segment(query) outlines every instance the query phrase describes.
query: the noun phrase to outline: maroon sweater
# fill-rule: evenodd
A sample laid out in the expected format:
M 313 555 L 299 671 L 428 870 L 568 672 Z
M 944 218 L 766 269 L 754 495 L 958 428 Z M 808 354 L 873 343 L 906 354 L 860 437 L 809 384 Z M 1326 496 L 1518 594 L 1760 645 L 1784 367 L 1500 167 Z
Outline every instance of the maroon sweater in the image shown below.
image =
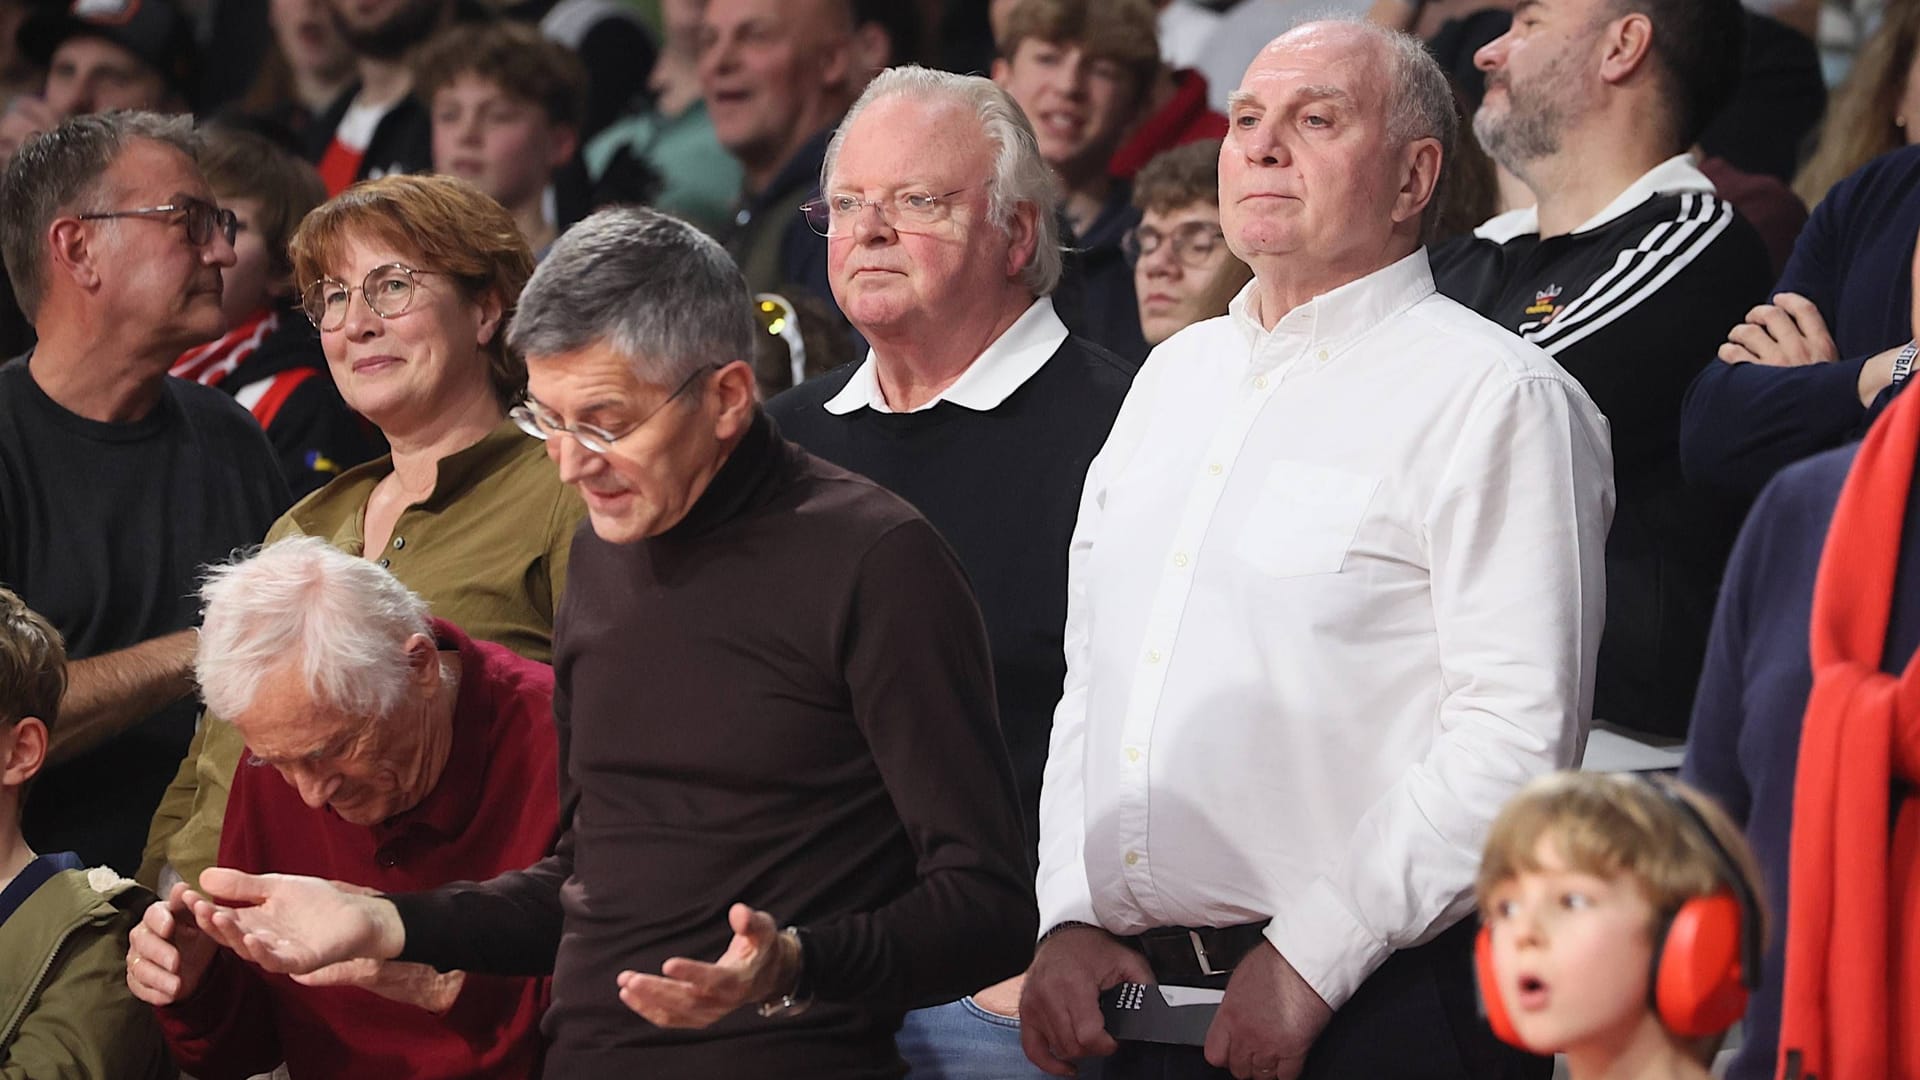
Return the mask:
M 350 825 L 329 810 L 312 811 L 274 769 L 241 765 L 236 772 L 220 845 L 220 864 L 244 870 L 312 875 L 392 891 L 415 890 L 524 867 L 549 851 L 557 829 L 556 744 L 551 717 L 553 670 L 492 643 L 473 641 L 449 623 L 434 621 L 441 649 L 458 649 L 462 670 L 454 715 L 454 741 L 440 781 L 419 805 L 374 827 Z M 537 1073 L 540 1061 L 539 1020 L 547 1004 L 547 979 L 469 974 L 452 1008 L 443 1017 L 355 988 L 312 988 L 261 970 L 221 949 L 200 989 L 183 1003 L 160 1011 L 164 1033 L 180 1066 L 199 1080 L 237 1080 L 270 1070 L 284 1059 L 294 1077 L 523 1079 Z
M 1022 970 L 1030 957 L 1037 915 L 1011 769 L 997 726 L 990 656 L 981 616 L 954 554 L 921 515 L 878 485 L 805 454 L 760 417 L 683 521 L 663 535 L 632 545 L 605 544 L 585 528 L 576 539 L 555 632 L 555 717 L 565 763 L 561 802 L 568 827 L 552 857 L 522 873 L 395 900 L 407 931 L 406 957 L 467 970 L 554 972 L 545 1075 L 556 1080 L 877 1078 L 905 1073 L 892 1039 L 905 1009 L 952 1000 Z M 616 996 L 620 970 L 655 972 L 673 955 L 715 960 L 728 946 L 727 908 L 743 901 L 805 930 L 805 962 L 817 1001 L 805 1014 L 764 1020 L 748 1007 L 701 1031 L 661 1030 L 629 1010 Z

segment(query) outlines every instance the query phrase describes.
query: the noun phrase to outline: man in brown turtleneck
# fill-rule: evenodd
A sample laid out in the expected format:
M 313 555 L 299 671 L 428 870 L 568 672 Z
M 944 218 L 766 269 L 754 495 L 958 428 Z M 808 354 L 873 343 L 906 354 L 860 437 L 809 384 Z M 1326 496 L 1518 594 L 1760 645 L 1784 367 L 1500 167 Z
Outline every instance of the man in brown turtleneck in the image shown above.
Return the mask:
M 557 619 L 555 716 L 561 749 L 561 840 L 548 860 L 488 882 L 382 898 L 346 895 L 313 878 L 261 878 L 211 869 L 201 884 L 233 908 L 195 897 L 195 918 L 219 940 L 270 970 L 302 971 L 351 956 L 396 957 L 475 972 L 553 974 L 553 1005 L 544 1022 L 547 1077 L 888 1077 L 905 1073 L 892 1039 L 906 1008 L 953 999 L 1023 969 L 1037 924 L 1011 770 L 997 729 L 990 658 L 980 614 L 952 551 L 906 502 L 785 442 L 755 403 L 746 285 L 722 249 L 683 222 L 646 210 L 614 210 L 589 218 L 560 239 L 523 294 L 509 340 L 529 356 L 530 400 L 514 415 L 541 438 L 590 509 Z

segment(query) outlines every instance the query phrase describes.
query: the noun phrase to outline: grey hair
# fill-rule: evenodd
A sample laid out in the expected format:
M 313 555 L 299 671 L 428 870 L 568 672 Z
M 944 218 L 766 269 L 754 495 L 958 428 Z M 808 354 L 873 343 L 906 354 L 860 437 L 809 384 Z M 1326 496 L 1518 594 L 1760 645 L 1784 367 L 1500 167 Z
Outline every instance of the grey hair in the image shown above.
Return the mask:
M 990 79 L 929 69 L 917 64 L 889 68 L 873 79 L 842 120 L 827 146 L 821 174 L 821 189 L 829 188 L 844 138 L 859 115 L 876 101 L 896 97 L 953 103 L 972 110 L 995 149 L 994 175 L 989 182 L 989 222 L 1007 236 L 1016 211 L 1022 203 L 1035 207 L 1037 243 L 1033 259 L 1022 273 L 1023 282 L 1037 297 L 1051 294 L 1059 283 L 1064 265 L 1058 218 L 1060 195 L 1054 175 L 1040 154 L 1031 124 L 1014 98 Z
M 30 137 L 20 146 L 0 176 L 0 254 L 21 310 L 31 322 L 44 295 L 45 234 L 54 219 L 84 200 L 95 197 L 104 174 L 132 140 L 143 139 L 172 146 L 191 158 L 198 155 L 200 142 L 189 117 L 134 111 L 118 111 L 70 117 L 50 131 Z
M 685 221 L 650 209 L 620 206 L 590 215 L 560 236 L 527 283 L 508 331 L 508 344 L 535 365 L 544 357 L 572 352 L 604 342 L 626 357 L 639 380 L 668 387 L 676 386 L 702 368 L 752 358 L 754 328 L 746 279 L 722 246 Z
M 249 709 L 265 676 L 290 667 L 299 672 L 313 701 L 358 716 L 388 716 L 397 711 L 408 694 L 409 666 L 405 645 L 414 634 L 431 634 L 427 603 L 373 561 L 346 554 L 318 538 L 302 536 L 279 540 L 242 560 L 210 568 L 202 585 L 203 618 L 195 661 L 195 676 L 209 711 L 230 719 Z

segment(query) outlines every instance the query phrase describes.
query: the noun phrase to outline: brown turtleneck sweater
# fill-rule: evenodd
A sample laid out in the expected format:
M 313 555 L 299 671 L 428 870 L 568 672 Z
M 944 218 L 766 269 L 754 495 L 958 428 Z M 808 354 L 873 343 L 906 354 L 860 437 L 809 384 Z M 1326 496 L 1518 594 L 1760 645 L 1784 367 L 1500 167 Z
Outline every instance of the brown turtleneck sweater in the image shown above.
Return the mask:
M 949 1000 L 1022 970 L 1029 958 L 1037 919 L 1012 775 L 997 727 L 988 645 L 977 606 L 953 553 L 917 512 L 875 484 L 807 455 L 760 417 L 685 519 L 665 534 L 634 545 L 610 545 L 581 530 L 555 629 L 555 719 L 561 746 L 563 834 L 554 855 L 523 873 L 396 898 L 408 933 L 405 959 L 498 974 L 554 973 L 545 1076 L 558 1078 L 887 1077 L 905 1072 L 891 1040 L 905 1009 Z M 765 1020 L 746 1008 L 703 1031 L 662 1031 L 627 1009 L 616 997 L 619 970 L 657 971 L 669 956 L 717 959 L 730 939 L 725 910 L 740 900 L 806 929 L 806 965 L 817 1003 L 803 1015 Z

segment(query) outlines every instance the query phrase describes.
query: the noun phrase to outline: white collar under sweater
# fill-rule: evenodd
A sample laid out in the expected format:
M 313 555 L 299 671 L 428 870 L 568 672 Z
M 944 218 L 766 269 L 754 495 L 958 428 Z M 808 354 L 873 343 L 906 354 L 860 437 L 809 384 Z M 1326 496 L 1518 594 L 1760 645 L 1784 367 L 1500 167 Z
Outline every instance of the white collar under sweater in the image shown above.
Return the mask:
M 1050 297 L 1040 297 L 994 341 L 988 345 L 952 385 L 911 412 L 924 411 L 945 400 L 981 413 L 996 408 L 1037 373 L 1065 340 L 1069 332 L 1056 313 Z M 884 413 L 898 411 L 890 408 L 879 385 L 874 352 L 870 349 L 866 358 L 839 393 L 824 403 L 828 413 L 844 415 L 865 407 Z

